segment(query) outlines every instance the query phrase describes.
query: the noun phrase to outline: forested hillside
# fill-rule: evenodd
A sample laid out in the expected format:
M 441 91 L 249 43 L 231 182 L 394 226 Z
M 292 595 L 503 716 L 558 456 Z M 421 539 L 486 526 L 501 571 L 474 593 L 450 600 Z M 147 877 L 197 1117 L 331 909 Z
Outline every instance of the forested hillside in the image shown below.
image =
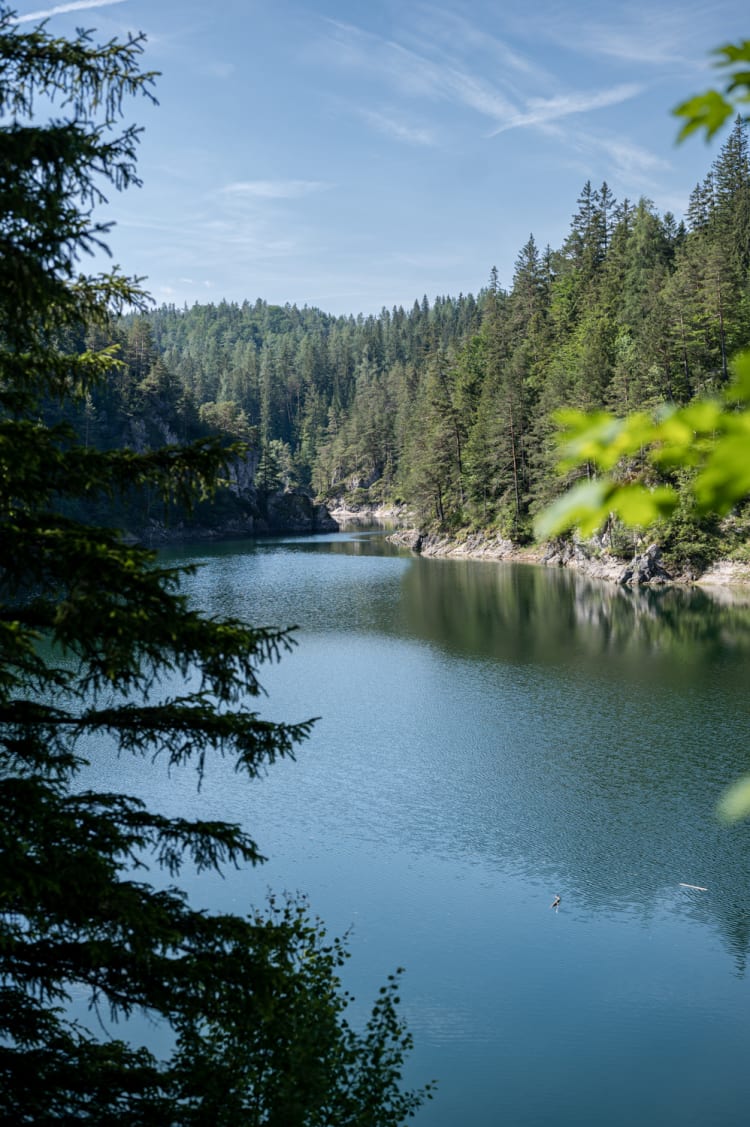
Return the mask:
M 332 317 L 316 309 L 251 303 L 166 307 L 122 322 L 123 354 L 128 361 L 129 381 L 107 390 L 110 402 L 92 403 L 86 425 L 99 441 L 118 442 L 157 427 L 182 439 L 214 428 L 248 439 L 259 454 L 258 478 L 265 485 L 301 485 L 328 499 L 345 494 L 358 501 L 404 500 L 426 525 L 494 527 L 516 538 L 528 535 L 531 515 L 565 486 L 554 472 L 554 413 L 561 405 L 623 412 L 686 400 L 724 384 L 733 352 L 750 343 L 750 173 L 747 126 L 739 120 L 707 174 L 691 195 L 684 224 L 649 201 L 616 200 L 607 185 L 584 184 L 561 248 L 539 248 L 532 234 L 519 252 L 509 293 L 499 287 L 495 269 L 479 296 L 442 297 L 366 317 Z

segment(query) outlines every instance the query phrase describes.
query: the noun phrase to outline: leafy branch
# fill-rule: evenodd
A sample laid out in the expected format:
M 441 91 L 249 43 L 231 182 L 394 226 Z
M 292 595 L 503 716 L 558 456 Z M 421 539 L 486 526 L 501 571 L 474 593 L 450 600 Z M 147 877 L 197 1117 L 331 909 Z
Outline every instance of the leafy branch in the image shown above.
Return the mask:
M 741 110 L 750 103 L 750 40 L 744 40 L 735 45 L 731 43 L 718 48 L 712 53 L 718 57 L 715 66 L 720 69 L 725 80 L 723 90 L 710 89 L 702 94 L 692 96 L 673 109 L 674 115 L 684 120 L 677 139 L 679 143 L 693 133 L 704 130 L 706 141 L 710 140 L 732 116 L 740 112 L 747 121 L 748 113 Z
M 665 472 L 685 467 L 693 471 L 686 487 L 695 513 L 725 515 L 750 492 L 750 350 L 737 355 L 731 366 L 734 379 L 720 396 L 695 400 L 683 407 L 664 407 L 654 415 L 639 411 L 620 419 L 608 412 L 559 411 L 556 417 L 561 428 L 559 439 L 562 456 L 557 469 L 565 474 L 581 466 L 594 467 L 595 477 L 579 481 L 541 514 L 536 524 L 537 535 L 544 540 L 577 526 L 583 535 L 590 535 L 613 514 L 630 527 L 645 527 L 673 513 L 679 500 L 675 487 L 659 480 Z M 656 483 L 643 482 L 650 476 Z

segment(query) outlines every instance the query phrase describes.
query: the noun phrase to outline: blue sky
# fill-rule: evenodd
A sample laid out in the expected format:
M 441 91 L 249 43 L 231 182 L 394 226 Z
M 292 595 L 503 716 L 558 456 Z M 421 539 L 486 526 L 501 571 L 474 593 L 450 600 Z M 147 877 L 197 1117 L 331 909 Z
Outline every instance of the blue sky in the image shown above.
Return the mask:
M 149 37 L 144 65 L 159 71 L 156 109 L 144 102 L 130 106 L 130 117 L 146 127 L 138 160 L 144 187 L 111 197 L 107 215 L 118 223 L 110 241 L 114 259 L 128 273 L 143 275 L 157 303 L 256 300 L 314 305 L 333 313 L 367 313 L 437 295 L 478 292 L 496 264 L 503 285 L 511 285 L 516 254 L 532 232 L 539 245 L 561 246 L 584 181 L 608 182 L 618 199 L 648 196 L 660 210 L 682 214 L 692 187 L 705 175 L 720 146 L 695 139 L 675 147 L 676 124 L 669 111 L 682 98 L 711 84 L 710 47 L 750 36 L 750 14 L 740 1 L 558 2 L 355 0 L 90 0 L 44 5 L 16 1 L 23 27 L 47 15 L 51 32 L 63 34 L 79 26 L 96 29 L 100 39 L 139 29 Z

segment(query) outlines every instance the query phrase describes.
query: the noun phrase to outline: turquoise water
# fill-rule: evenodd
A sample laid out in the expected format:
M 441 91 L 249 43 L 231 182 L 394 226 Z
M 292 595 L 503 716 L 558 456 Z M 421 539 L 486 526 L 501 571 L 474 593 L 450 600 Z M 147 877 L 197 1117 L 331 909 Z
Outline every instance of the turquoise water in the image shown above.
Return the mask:
M 364 533 L 201 547 L 188 557 L 202 566 L 187 587 L 206 612 L 242 615 L 259 624 L 297 625 L 299 646 L 262 678 L 269 695 L 261 709 L 277 719 L 321 718 L 295 763 L 278 763 L 260 783 L 244 784 L 221 760 L 211 765 L 199 794 L 193 776 L 145 774 L 144 764 L 122 759 L 97 763 L 108 784 L 148 795 L 164 808 L 243 822 L 270 860 L 259 870 L 191 880 L 192 896 L 213 907 L 241 911 L 271 888 L 303 891 L 333 931 L 352 930 L 346 980 L 362 1016 L 389 971 L 405 966 L 402 1006 L 417 1044 L 408 1066 L 409 1083 L 438 1079 L 438 1095 L 414 1120 L 421 1127 L 743 1124 L 747 1122 L 746 1068 L 750 1046 L 750 989 L 744 966 L 750 939 L 750 828 L 718 826 L 712 808 L 724 784 L 750 767 L 750 699 L 747 692 L 750 609 L 720 603 L 700 592 L 629 592 L 551 570 L 474 561 L 421 560 L 391 549 L 381 537 Z

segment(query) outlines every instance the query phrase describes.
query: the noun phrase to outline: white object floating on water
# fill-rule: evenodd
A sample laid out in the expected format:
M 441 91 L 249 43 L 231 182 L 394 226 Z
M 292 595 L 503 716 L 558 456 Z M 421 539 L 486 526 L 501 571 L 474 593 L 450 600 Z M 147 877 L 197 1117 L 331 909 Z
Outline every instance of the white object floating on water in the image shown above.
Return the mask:
M 699 891 L 708 891 L 707 887 L 687 883 L 683 882 L 679 882 L 681 887 Z

